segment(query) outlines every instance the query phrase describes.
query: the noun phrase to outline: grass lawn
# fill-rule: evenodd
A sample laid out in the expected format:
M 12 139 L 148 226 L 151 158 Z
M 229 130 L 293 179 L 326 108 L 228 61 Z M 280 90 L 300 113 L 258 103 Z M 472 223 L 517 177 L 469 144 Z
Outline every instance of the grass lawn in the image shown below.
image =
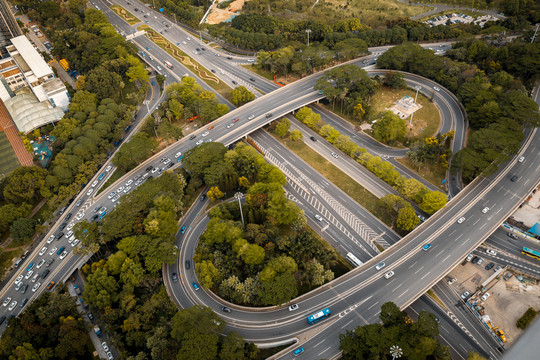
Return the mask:
M 145 25 L 141 25 L 137 30 L 144 30 L 147 32 L 147 36 L 155 43 L 193 72 L 198 75 L 198 77 L 204 81 L 211 87 L 228 100 L 230 101 L 231 97 L 232 88 L 230 87 L 215 76 L 208 70 L 202 66 L 181 50 L 152 29 Z
M 2 131 L 0 131 L 0 179 L 9 174 L 13 171 L 20 166 L 20 164 L 7 138 L 6 134 Z
M 281 142 L 331 182 L 347 194 L 362 206 L 390 227 L 393 225 L 391 217 L 387 214 L 378 198 L 350 177 L 344 173 L 337 167 L 306 145 L 303 141 L 294 141 L 288 139 L 277 139 Z
M 446 170 L 440 167 L 435 165 L 431 167 L 425 166 L 418 168 L 408 157 L 395 159 L 408 168 L 414 171 L 426 180 L 443 190 L 446 188 L 441 185 L 442 181 L 446 178 Z
M 101 193 L 102 191 L 106 189 L 112 184 L 119 179 L 124 175 L 125 175 L 125 172 L 122 171 L 117 168 L 106 182 L 99 188 L 97 193 L 96 195 Z
M 118 5 L 113 5 L 109 7 L 118 15 L 124 20 L 131 25 L 133 25 L 140 22 L 141 20 L 125 9 L 122 6 Z

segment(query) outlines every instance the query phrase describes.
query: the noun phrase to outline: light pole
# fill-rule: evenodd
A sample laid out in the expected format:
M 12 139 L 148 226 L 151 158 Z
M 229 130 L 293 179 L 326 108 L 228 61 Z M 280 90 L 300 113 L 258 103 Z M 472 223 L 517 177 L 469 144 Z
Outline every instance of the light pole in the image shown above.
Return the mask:
M 417 102 L 417 98 L 418 92 L 419 91 L 421 87 L 419 86 L 415 86 L 416 92 L 414 103 L 416 106 Z M 411 112 L 411 116 L 410 120 L 409 125 L 410 126 L 412 125 L 412 121 L 414 113 L 414 110 L 412 114 Z
M 401 357 L 403 354 L 403 352 L 401 348 L 395 345 L 393 345 L 390 349 L 390 353 L 392 356 L 393 360 L 394 360 Z
M 241 216 L 243 227 L 245 227 L 245 225 L 243 215 L 241 203 L 241 201 L 243 194 L 240 192 L 236 192 L 234 196 L 238 201 L 241 214 Z
M 309 35 L 312 30 L 311 29 L 307 29 L 305 30 L 307 34 L 307 45 L 309 48 Z

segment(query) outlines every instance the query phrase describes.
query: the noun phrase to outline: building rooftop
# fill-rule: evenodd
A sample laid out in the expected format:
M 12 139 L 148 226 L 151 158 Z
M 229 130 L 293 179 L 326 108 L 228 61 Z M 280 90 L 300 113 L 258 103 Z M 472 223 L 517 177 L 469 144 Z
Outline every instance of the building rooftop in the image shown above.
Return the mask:
M 53 71 L 34 47 L 26 37 L 27 36 L 22 35 L 11 39 L 13 45 L 37 78 L 39 78 L 53 75 Z
M 5 101 L 5 105 L 19 131 L 23 132 L 25 134 L 48 123 L 57 122 L 63 117 L 64 113 L 59 107 L 53 108 L 52 107 L 49 102 L 39 102 L 35 95 L 31 92 L 27 92 L 19 94 Z

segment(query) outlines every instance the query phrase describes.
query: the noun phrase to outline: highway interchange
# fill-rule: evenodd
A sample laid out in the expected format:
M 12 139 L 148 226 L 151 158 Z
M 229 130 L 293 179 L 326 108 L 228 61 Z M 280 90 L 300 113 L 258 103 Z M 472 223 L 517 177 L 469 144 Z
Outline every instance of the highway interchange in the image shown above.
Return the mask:
M 249 134 L 290 172 L 289 179 L 296 177 L 297 181 L 289 181 L 286 190 L 290 198 L 295 199 L 306 211 L 311 226 L 315 229 L 323 227 L 312 219 L 315 214 L 321 213 L 330 227 L 321 234 L 341 252 L 352 251 L 368 264 L 296 300 L 301 309 L 291 313 L 281 307 L 265 312 L 254 312 L 231 305 L 233 313 L 221 316 L 247 339 L 258 343 L 283 342 L 297 336 L 306 350 L 305 358 L 330 357 L 338 353 L 337 335 L 358 325 L 377 321 L 379 306 L 389 300 L 404 308 L 410 305 L 462 261 L 464 256 L 481 244 L 520 203 L 538 179 L 539 167 L 532 160 L 538 153 L 539 139 L 535 130 L 522 150 L 526 160 L 523 164 L 512 160 L 496 174 L 487 179 L 478 179 L 457 195 L 460 186 L 458 181 L 451 182 L 450 194 L 455 197 L 446 207 L 401 241 L 397 235 L 295 156 L 278 148 L 280 144 L 262 130 L 256 130 L 266 123 L 322 98 L 312 87 L 318 75 L 306 78 L 278 90 L 276 85 L 257 77 L 255 82 L 249 80 L 252 75 L 234 63 L 250 63 L 245 59 L 226 60 L 225 55 L 217 56 L 208 46 L 206 51 L 201 51 L 195 59 L 209 69 L 218 68 L 218 76 L 226 81 L 257 86 L 266 95 L 216 121 L 214 130 L 204 139 L 231 144 Z M 194 140 L 183 139 L 142 164 L 97 196 L 86 196 L 91 184 L 81 192 L 82 205 L 78 207 L 73 203 L 66 213 L 72 213 L 73 219 L 81 209 L 86 220 L 94 215 L 92 209 L 104 206 L 111 210 L 114 205 L 108 194 L 138 176 L 144 175 L 148 166 L 159 167 L 161 158 L 168 157 L 177 166 L 174 155 L 192 148 L 205 129 L 201 129 Z M 445 90 L 433 93 L 433 82 L 410 75 L 408 81 L 418 84 L 427 97 L 434 93 L 434 99 L 445 121 L 440 131 L 456 130 L 454 151 L 463 145 L 466 126 L 463 114 L 456 104 L 455 97 Z M 197 240 L 207 221 L 203 214 L 205 202 L 197 202 L 181 223 L 190 226 L 187 233 L 179 236 L 180 256 L 177 266 L 193 255 Z M 195 293 L 190 285 L 196 279 L 193 270 L 185 271 L 180 265 L 181 286 L 172 287 L 174 300 L 184 307 L 203 302 L 218 312 L 224 302 L 203 291 Z M 9 296 L 20 302 L 27 294 L 38 295 L 49 281 L 61 282 L 79 265 L 87 261 L 69 252 L 64 262 L 57 259 L 50 268 L 51 273 L 34 294 L 29 289 L 24 297 L 11 286 L 2 289 L 2 299 Z M 402 152 L 379 145 L 369 138 L 361 136 L 319 108 L 323 114 L 323 120 L 381 156 L 403 156 Z M 175 65 L 173 70 L 161 66 L 169 82 L 179 79 L 187 71 L 146 37 L 140 36 L 133 41 L 143 49 L 149 48 L 156 62 L 171 61 Z M 305 319 L 308 314 L 328 306 L 332 307 L 333 316 L 321 324 L 325 331 L 306 338 L 302 335 L 308 326 Z M 72 249 L 65 238 L 38 246 L 16 275 L 22 272 L 27 264 L 40 258 L 37 253 L 43 246 L 47 246 L 47 255 L 54 247 Z M 374 258 L 378 253 L 369 240 L 379 236 L 391 248 Z M 163 35 L 179 39 L 188 38 L 183 30 L 171 25 Z M 133 29 L 115 15 L 107 14 L 114 26 L 127 32 Z M 148 24 L 159 31 L 163 24 L 160 14 L 152 14 Z M 191 34 L 191 41 L 184 46 L 187 54 L 202 46 Z M 387 265 L 383 272 L 375 271 L 374 264 L 384 259 Z M 338 200 L 342 207 L 330 207 L 328 196 Z M 45 238 L 58 233 L 58 226 L 65 221 L 63 217 Z M 230 130 L 226 127 L 235 116 L 241 119 Z M 381 275 L 391 269 L 396 274 L 388 280 Z M 421 251 L 422 245 L 429 242 L 433 245 L 429 252 Z M 148 107 L 154 109 L 159 100 L 155 95 Z M 96 1 L 101 10 L 109 11 L 104 2 Z M 521 180 L 514 183 L 508 179 L 516 173 Z M 146 114 L 144 105 L 137 119 L 143 119 Z M 480 212 L 485 205 L 491 208 L 487 215 Z M 463 224 L 455 223 L 460 216 L 467 218 Z M 249 115 L 257 116 L 253 121 L 246 121 Z M 129 8 L 127 2 L 117 1 L 125 7 Z M 18 306 L 12 313 L 16 314 L 21 310 Z M 283 358 L 290 358 L 292 354 L 286 353 Z M 344 154 L 339 160 L 348 161 Z M 364 180 L 371 175 L 363 173 Z M 354 213 L 358 220 L 349 217 Z M 111 171 L 101 180 L 102 184 Z M 272 118 L 265 118 L 271 112 Z

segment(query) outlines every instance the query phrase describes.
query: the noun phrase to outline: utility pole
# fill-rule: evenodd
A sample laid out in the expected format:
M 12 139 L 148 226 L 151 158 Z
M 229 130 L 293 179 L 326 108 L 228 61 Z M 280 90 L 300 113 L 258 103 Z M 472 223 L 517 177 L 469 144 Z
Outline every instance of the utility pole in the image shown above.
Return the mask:
M 309 35 L 312 30 L 311 29 L 307 29 L 305 30 L 307 34 L 307 45 L 309 48 Z
M 234 196 L 238 201 L 241 214 L 242 222 L 244 229 L 245 227 L 245 225 L 243 215 L 241 203 L 241 198 L 242 200 L 243 194 L 240 192 L 236 192 Z

